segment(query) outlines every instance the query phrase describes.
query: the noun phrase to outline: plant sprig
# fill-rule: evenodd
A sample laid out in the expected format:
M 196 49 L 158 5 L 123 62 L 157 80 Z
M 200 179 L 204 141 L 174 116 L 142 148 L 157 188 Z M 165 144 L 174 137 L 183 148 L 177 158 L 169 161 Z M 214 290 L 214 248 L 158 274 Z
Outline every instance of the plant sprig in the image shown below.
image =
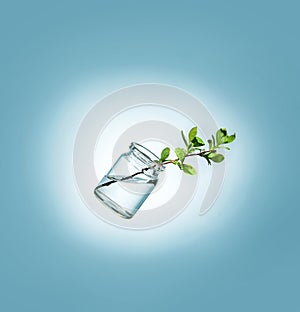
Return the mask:
M 168 159 L 171 151 L 169 147 L 164 148 L 161 153 L 159 160 L 155 160 L 156 164 L 162 165 L 173 164 L 178 166 L 180 170 L 187 174 L 192 175 L 196 175 L 197 173 L 196 169 L 191 165 L 185 163 L 186 158 L 195 156 L 204 157 L 210 166 L 212 161 L 218 163 L 224 161 L 224 155 L 217 152 L 221 148 L 229 149 L 229 147 L 225 145 L 230 143 L 235 140 L 236 136 L 235 134 L 229 135 L 228 136 L 226 128 L 221 128 L 217 131 L 215 137 L 213 134 L 211 139 L 207 140 L 208 145 L 208 149 L 205 149 L 205 143 L 201 138 L 197 136 L 197 127 L 193 127 L 188 134 L 188 139 L 185 135 L 183 131 L 181 131 L 181 135 L 184 142 L 185 146 L 184 148 L 180 147 L 175 148 L 176 159 Z M 111 180 L 100 185 L 98 187 L 108 186 L 119 181 L 123 181 L 128 180 L 138 175 L 143 173 L 152 168 L 153 170 L 153 166 L 149 166 L 151 167 L 146 167 L 135 173 L 131 175 L 123 177 L 121 180 Z
M 204 140 L 197 136 L 198 130 L 196 126 L 189 131 L 187 138 L 183 131 L 181 131 L 181 135 L 185 146 L 184 148 L 180 147 L 176 147 L 174 151 L 177 157 L 176 159 L 168 159 L 171 151 L 169 147 L 164 148 L 161 153 L 160 158 L 157 162 L 162 165 L 171 164 L 177 165 L 184 173 L 191 175 L 196 175 L 197 173 L 196 169 L 191 166 L 190 164 L 186 164 L 185 161 L 187 157 L 196 156 L 203 157 L 211 166 L 211 161 L 218 163 L 222 162 L 224 159 L 224 155 L 218 152 L 218 148 L 219 149 L 223 148 L 229 150 L 231 149 L 225 145 L 234 141 L 236 137 L 235 133 L 228 136 L 226 128 L 221 128 L 217 130 L 216 135 L 212 135 L 212 139 L 207 140 L 208 145 L 208 149 L 205 149 L 205 145 Z

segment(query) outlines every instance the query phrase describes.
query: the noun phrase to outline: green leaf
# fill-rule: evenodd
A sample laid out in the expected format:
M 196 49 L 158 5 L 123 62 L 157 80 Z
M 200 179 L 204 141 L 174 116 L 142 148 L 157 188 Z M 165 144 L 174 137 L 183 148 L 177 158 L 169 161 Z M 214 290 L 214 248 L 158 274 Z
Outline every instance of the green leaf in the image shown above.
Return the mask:
M 177 164 L 181 171 L 182 169 L 183 171 L 183 164 L 179 161 L 178 160 Z
M 218 146 L 218 148 L 223 148 L 227 150 L 230 150 L 230 148 L 226 146 Z
M 202 155 L 199 157 L 203 157 L 208 163 L 208 165 L 211 165 L 211 162 L 208 156 L 210 155 L 208 154 L 206 155 Z
M 223 138 L 227 136 L 227 132 L 226 128 L 220 128 L 216 133 L 216 140 L 218 145 L 222 144 L 223 142 L 224 144 L 223 139 Z
M 224 160 L 224 156 L 222 154 L 212 153 L 211 154 L 210 153 L 208 157 L 210 157 L 208 158 L 217 163 L 223 162 L 222 161 Z
M 163 149 L 161 153 L 160 161 L 162 162 L 166 160 L 169 156 L 170 152 L 170 148 L 168 147 L 167 147 Z
M 190 131 L 188 136 L 189 138 L 189 140 L 191 143 L 196 136 L 197 134 L 197 127 L 193 127 Z
M 181 135 L 184 142 L 187 148 L 188 144 L 188 143 L 183 131 L 182 129 L 181 131 Z
M 185 149 L 180 148 L 176 148 L 175 151 L 176 154 L 179 160 L 181 160 L 181 161 L 185 158 L 186 154 L 184 150 Z
M 228 137 L 226 128 L 221 128 L 217 131 L 216 135 L 217 139 L 217 143 L 218 145 L 223 144 L 231 143 L 235 139 L 236 135 L 234 134 L 229 136 Z
M 204 141 L 199 137 L 195 137 L 192 141 L 194 147 L 196 147 L 205 145 Z
M 235 140 L 236 136 L 234 133 L 233 135 L 227 136 L 224 138 L 223 139 L 223 143 L 225 144 L 230 143 Z
M 211 151 L 212 147 L 212 140 L 208 139 L 210 140 L 207 140 L 207 141 L 209 145 L 209 148 Z
M 214 135 L 212 135 L 212 137 L 213 149 L 216 145 L 216 141 Z
M 192 175 L 196 175 L 197 173 L 197 172 L 192 166 L 187 164 L 183 164 L 183 171 L 187 174 Z

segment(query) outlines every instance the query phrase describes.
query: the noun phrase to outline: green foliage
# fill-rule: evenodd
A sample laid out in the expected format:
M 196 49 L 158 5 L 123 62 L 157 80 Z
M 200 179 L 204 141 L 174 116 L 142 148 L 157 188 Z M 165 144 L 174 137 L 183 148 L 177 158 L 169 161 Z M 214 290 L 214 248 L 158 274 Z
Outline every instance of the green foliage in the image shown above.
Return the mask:
M 218 145 L 231 143 L 231 142 L 235 140 L 236 134 L 230 135 L 228 137 L 226 128 L 220 128 L 217 132 L 216 134 L 217 142 Z
M 195 137 L 196 137 L 197 133 L 197 127 L 193 127 L 189 132 L 188 138 L 189 136 L 189 142 L 192 142 Z
M 177 161 L 177 164 L 181 171 L 182 169 L 183 171 L 183 165 L 181 161 Z
M 161 156 L 159 162 L 162 162 L 166 160 L 169 156 L 170 152 L 170 148 L 168 147 L 167 147 L 163 149 L 161 153 Z
M 217 163 L 222 162 L 224 160 L 224 156 L 222 154 L 214 153 L 210 153 L 208 156 L 209 159 Z
M 204 154 L 200 156 L 202 157 L 207 161 L 208 165 L 211 165 L 211 161 L 209 157 L 210 155 L 210 153 L 206 153 L 208 154 Z
M 181 135 L 186 147 L 188 147 L 188 143 L 183 131 L 182 129 L 181 131 Z
M 181 171 L 182 169 L 184 173 L 191 175 L 196 175 L 197 172 L 193 166 L 184 163 L 187 157 L 193 156 L 197 156 L 201 157 L 205 159 L 210 166 L 212 162 L 219 163 L 224 160 L 224 155 L 217 152 L 218 149 L 223 148 L 228 150 L 231 149 L 223 144 L 228 144 L 234 141 L 236 137 L 236 134 L 228 135 L 226 128 L 221 128 L 217 130 L 215 137 L 213 134 L 211 138 L 207 140 L 208 145 L 208 149 L 200 148 L 205 145 L 205 141 L 196 135 L 198 131 L 197 127 L 193 127 L 188 134 L 188 141 L 183 131 L 181 131 L 181 135 L 185 145 L 186 149 L 179 147 L 175 147 L 175 153 L 178 159 L 172 160 L 167 160 L 170 154 L 170 148 L 166 147 L 161 153 L 161 156 L 159 162 L 163 164 L 167 163 L 171 163 L 178 166 Z
M 192 141 L 194 147 L 204 146 L 205 144 L 203 140 L 199 137 L 194 137 L 194 139 Z
M 197 173 L 197 172 L 191 165 L 187 164 L 183 164 L 183 165 L 182 169 L 184 173 L 191 175 L 196 175 Z
M 186 155 L 186 151 L 185 153 L 184 149 L 180 148 L 176 148 L 175 151 L 176 155 L 180 161 L 183 161 Z
M 216 141 L 214 135 L 212 135 L 212 142 L 213 148 L 216 147 Z

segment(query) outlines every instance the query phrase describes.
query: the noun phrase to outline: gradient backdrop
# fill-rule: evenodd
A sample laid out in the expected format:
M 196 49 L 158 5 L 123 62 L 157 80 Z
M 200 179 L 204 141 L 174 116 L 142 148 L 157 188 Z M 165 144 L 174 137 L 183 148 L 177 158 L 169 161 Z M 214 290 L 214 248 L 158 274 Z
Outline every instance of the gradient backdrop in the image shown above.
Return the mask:
M 0 10 L 1 58 L 1 199 L 0 238 L 1 243 L 0 292 L 0 311 L 6 311 L 272 311 L 299 311 L 300 213 L 296 190 L 299 186 L 297 160 L 299 148 L 298 138 L 299 72 L 299 8 L 297 1 L 184 1 L 92 1 L 2 1 Z M 73 143 L 80 122 L 88 110 L 102 97 L 122 87 L 145 82 L 166 83 L 185 89 L 200 99 L 207 107 L 220 125 L 237 132 L 237 139 L 228 158 L 226 178 L 222 192 L 212 210 L 203 217 L 199 217 L 197 203 L 193 202 L 183 214 L 167 225 L 150 231 L 127 231 L 110 226 L 93 216 L 81 201 L 74 184 L 72 164 Z

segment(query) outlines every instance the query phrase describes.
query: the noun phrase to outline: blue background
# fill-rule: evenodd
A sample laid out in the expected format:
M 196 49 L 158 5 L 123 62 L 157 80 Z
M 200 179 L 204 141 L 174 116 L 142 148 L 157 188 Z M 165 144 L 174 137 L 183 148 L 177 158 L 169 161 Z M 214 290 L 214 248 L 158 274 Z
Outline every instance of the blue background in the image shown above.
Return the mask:
M 297 122 L 299 99 L 299 6 L 296 1 L 185 1 L 183 5 L 178 1 L 18 1 L 2 2 L 0 14 L 1 55 L 1 224 L 0 311 L 290 311 L 300 311 L 299 294 L 300 263 L 299 226 L 300 211 L 295 189 L 299 189 L 297 160 L 299 147 Z M 197 203 L 193 203 L 181 216 L 165 226 L 149 231 L 128 231 L 115 228 L 95 218 L 81 202 L 74 185 L 72 173 L 72 147 L 80 121 L 91 106 L 103 96 L 121 87 L 142 82 L 155 82 L 171 84 L 187 90 L 202 100 L 220 124 L 236 132 L 238 137 L 229 156 L 227 174 L 222 193 L 211 211 L 203 217 L 197 217 Z

